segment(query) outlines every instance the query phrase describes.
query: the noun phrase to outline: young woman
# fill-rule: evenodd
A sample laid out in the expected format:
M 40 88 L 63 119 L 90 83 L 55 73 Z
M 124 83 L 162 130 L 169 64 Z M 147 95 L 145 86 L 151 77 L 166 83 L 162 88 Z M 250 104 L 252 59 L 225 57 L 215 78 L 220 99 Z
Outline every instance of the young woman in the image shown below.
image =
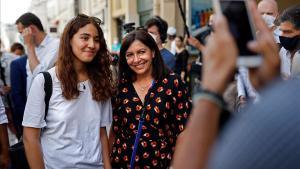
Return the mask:
M 185 45 L 183 41 L 183 37 L 179 36 L 175 38 L 176 50 L 175 59 L 176 57 L 175 64 L 175 74 L 176 72 L 179 76 L 180 74 L 181 79 L 185 80 L 187 75 L 187 66 L 189 54 L 187 50 L 185 49 Z
M 113 93 L 112 76 L 109 68 L 110 62 L 106 43 L 101 29 L 99 25 L 101 21 L 99 19 L 80 14 L 69 22 L 65 28 L 61 38 L 58 58 L 56 66 L 48 71 L 52 78 L 53 88 L 53 92 L 49 102 L 49 106 L 48 113 L 45 121 L 44 82 L 44 77 L 40 73 L 34 80 L 28 98 L 25 110 L 23 122 L 24 130 L 24 141 L 27 158 L 32 169 L 55 169 L 80 168 L 89 169 L 110 168 L 108 141 L 106 130 L 106 126 L 109 125 L 112 119 L 112 111 L 110 99 Z
M 138 30 L 130 33 L 124 37 L 120 52 L 118 93 L 113 104 L 113 122 L 110 140 L 113 145 L 111 154 L 112 168 L 129 168 L 134 144 L 138 131 L 139 121 L 144 120 L 142 127 L 140 139 L 138 139 L 136 156 L 134 156 L 134 168 L 169 168 L 177 138 L 183 130 L 186 121 L 190 112 L 191 104 L 185 85 L 180 78 L 175 73 L 171 73 L 164 65 L 163 61 L 158 48 L 153 38 L 148 33 L 143 30 Z

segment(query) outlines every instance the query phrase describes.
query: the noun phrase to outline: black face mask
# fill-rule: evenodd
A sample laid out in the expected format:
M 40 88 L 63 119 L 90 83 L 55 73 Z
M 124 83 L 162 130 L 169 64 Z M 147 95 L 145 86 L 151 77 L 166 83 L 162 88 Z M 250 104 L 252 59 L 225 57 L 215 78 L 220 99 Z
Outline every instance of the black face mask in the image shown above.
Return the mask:
M 286 50 L 291 51 L 295 50 L 300 47 L 300 38 L 299 36 L 289 37 L 280 36 L 279 39 L 281 44 Z

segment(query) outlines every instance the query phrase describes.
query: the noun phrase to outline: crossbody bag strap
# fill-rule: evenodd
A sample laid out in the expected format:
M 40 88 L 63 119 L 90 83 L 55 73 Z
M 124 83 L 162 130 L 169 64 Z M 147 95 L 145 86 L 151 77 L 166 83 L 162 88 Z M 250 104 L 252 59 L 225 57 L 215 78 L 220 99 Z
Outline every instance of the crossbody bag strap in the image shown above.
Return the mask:
M 52 83 L 52 78 L 49 72 L 42 72 L 43 75 L 45 80 L 44 86 L 45 96 L 44 100 L 45 102 L 45 116 L 44 118 L 46 122 L 46 117 L 48 113 L 49 103 L 52 93 L 53 88 Z

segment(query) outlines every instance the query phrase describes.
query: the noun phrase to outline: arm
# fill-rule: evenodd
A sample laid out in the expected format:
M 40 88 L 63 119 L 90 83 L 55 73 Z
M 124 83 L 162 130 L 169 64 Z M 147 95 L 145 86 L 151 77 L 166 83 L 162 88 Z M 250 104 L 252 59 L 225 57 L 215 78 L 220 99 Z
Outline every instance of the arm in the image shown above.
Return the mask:
M 101 127 L 100 130 L 100 139 L 102 146 L 102 154 L 104 166 L 105 169 L 111 169 L 110 158 L 109 159 L 110 154 L 109 147 L 108 137 L 107 134 L 106 127 Z
M 113 124 L 110 129 L 109 136 L 109 154 L 111 154 L 114 141 L 115 141 L 115 133 L 113 131 Z
M 33 31 L 38 31 L 32 26 L 28 26 L 30 27 L 25 28 L 22 33 L 23 37 L 24 37 L 24 41 L 27 47 L 27 49 L 29 65 L 31 72 L 35 71 L 34 70 L 40 63 L 35 52 L 35 46 L 33 36 Z
M 25 150 L 26 155 L 29 165 L 31 169 L 44 169 L 45 167 L 42 152 L 40 141 L 40 129 L 38 128 L 24 127 L 23 134 L 23 139 Z
M 9 150 L 8 152 L 9 145 L 8 140 L 7 125 L 5 124 L 0 124 L 0 168 L 3 169 L 8 169 L 9 165 Z
M 220 113 L 220 109 L 217 104 L 209 100 L 203 99 L 195 100 L 193 104 L 193 110 L 183 137 L 181 140 L 181 144 L 176 145 L 173 164 L 175 169 L 185 168 L 194 169 L 201 169 L 205 168 L 210 151 L 218 132 Z M 203 80 L 202 87 L 205 89 L 220 95 L 225 91 L 226 85 L 230 81 L 235 69 L 237 53 L 237 48 L 230 34 L 225 20 L 221 15 L 216 18 L 216 27 L 214 35 L 215 36 L 208 41 L 204 54 Z M 225 50 L 221 52 L 223 53 L 217 52 L 221 45 Z

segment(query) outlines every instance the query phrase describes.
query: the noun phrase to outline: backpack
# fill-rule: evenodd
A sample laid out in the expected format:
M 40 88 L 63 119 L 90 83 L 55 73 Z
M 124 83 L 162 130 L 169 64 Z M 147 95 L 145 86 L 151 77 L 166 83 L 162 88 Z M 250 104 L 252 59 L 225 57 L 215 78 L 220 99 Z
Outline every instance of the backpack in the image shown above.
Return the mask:
M 10 157 L 11 161 L 12 167 L 18 169 L 29 169 L 29 167 L 28 162 L 26 158 L 25 151 L 24 147 L 23 140 L 20 140 L 19 142 L 15 144 L 10 147 L 9 148 Z M 49 72 L 40 72 L 43 74 L 45 81 L 44 86 L 45 96 L 44 101 L 45 99 L 45 115 L 44 119 L 46 120 L 46 118 L 48 111 L 50 98 L 52 94 L 52 78 Z

